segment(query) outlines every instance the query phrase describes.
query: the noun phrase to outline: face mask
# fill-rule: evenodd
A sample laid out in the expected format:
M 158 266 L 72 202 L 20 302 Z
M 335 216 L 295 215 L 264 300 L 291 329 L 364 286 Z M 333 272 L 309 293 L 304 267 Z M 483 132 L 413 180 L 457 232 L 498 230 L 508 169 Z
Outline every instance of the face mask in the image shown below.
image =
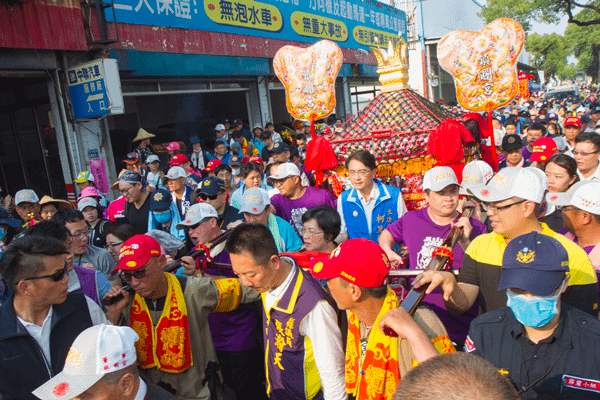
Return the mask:
M 510 307 L 517 320 L 525 326 L 536 328 L 540 327 L 546 324 L 558 313 L 557 301 L 562 289 L 556 296 L 534 296 L 532 297 L 521 294 L 516 294 L 509 289 L 506 291 L 508 299 L 507 306 Z
M 0 228 L 0 240 L 4 239 L 4 238 L 6 235 L 6 228 L 2 227 L 4 228 Z
M 232 175 L 235 176 L 239 176 L 240 172 L 240 171 L 239 167 L 238 169 L 233 169 L 232 171 Z
M 520 120 L 521 123 L 524 123 L 526 119 L 523 117 L 521 117 Z
M 153 212 L 154 217 L 158 223 L 159 223 L 163 224 L 168 222 L 171 218 L 170 210 L 166 210 L 168 211 L 158 212 Z

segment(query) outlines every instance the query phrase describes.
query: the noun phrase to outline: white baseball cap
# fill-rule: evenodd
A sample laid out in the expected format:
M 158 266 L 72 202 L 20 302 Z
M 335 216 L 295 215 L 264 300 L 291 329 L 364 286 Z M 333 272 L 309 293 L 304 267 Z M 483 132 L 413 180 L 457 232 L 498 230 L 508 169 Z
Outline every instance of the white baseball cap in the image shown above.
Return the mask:
M 545 190 L 541 177 L 530 168 L 510 167 L 506 167 L 501 170 L 485 185 L 469 188 L 468 191 L 480 200 L 484 202 L 496 202 L 505 200 L 515 196 L 526 200 L 531 200 L 538 204 L 542 202 Z
M 178 230 L 201 223 L 211 218 L 218 218 L 217 212 L 214 207 L 207 203 L 196 203 L 189 208 L 185 215 L 184 220 L 177 224 L 176 227 Z
M 431 169 L 426 172 L 423 179 L 423 190 L 428 189 L 432 191 L 437 192 L 442 190 L 446 187 L 453 184 L 459 185 L 458 181 L 454 172 L 450 167 L 443 166 L 439 166 Z
M 43 400 L 71 400 L 87 390 L 107 374 L 121 370 L 136 363 L 136 352 L 135 343 L 139 338 L 135 331 L 129 327 L 117 326 L 104 324 L 91 327 L 81 332 L 72 344 L 66 359 L 64 369 L 58 374 L 32 392 L 36 396 Z
M 181 167 L 175 166 L 177 167 L 171 167 L 166 175 L 167 180 L 168 179 L 172 179 L 185 178 L 186 176 L 185 170 Z
M 584 180 L 576 183 L 564 193 L 549 193 L 545 196 L 548 202 L 556 206 L 565 206 L 572 205 L 582 210 L 595 215 L 600 215 L 600 182 L 587 180 Z
M 78 201 L 77 206 L 79 211 L 83 211 L 86 207 L 97 207 L 98 204 L 96 200 L 91 197 L 83 197 Z
M 500 146 L 502 145 L 502 141 L 505 135 L 506 135 L 506 131 L 504 127 L 502 127 L 502 129 L 493 129 L 494 135 L 495 146 L 499 147 Z
M 459 193 L 463 195 L 469 195 L 468 188 L 485 185 L 494 175 L 492 167 L 484 161 L 480 160 L 475 160 L 468 163 L 463 169 L 461 187 Z
M 548 190 L 548 181 L 545 172 L 540 169 L 536 167 L 525 167 L 525 169 L 527 169 L 534 173 L 540 181 L 542 188 L 544 192 Z
M 19 205 L 21 203 L 25 202 L 34 203 L 38 203 L 39 199 L 37 195 L 33 190 L 29 189 L 25 189 L 18 191 L 15 195 L 15 205 Z
M 146 160 L 146 164 L 149 164 L 153 162 L 160 161 L 160 160 L 158 156 L 153 154 L 153 155 L 148 156 Z
M 263 212 L 267 206 L 271 204 L 269 195 L 264 189 L 258 188 L 250 188 L 245 191 L 242 197 L 242 205 L 240 209 L 240 213 L 244 213 L 244 212 L 252 214 L 257 215 Z
M 300 176 L 300 170 L 295 164 L 291 163 L 284 163 L 279 165 L 273 174 L 269 178 L 276 180 L 280 180 L 286 178 L 290 176 Z
M 217 124 L 214 130 L 217 131 L 225 130 L 226 129 L 224 125 L 222 124 Z

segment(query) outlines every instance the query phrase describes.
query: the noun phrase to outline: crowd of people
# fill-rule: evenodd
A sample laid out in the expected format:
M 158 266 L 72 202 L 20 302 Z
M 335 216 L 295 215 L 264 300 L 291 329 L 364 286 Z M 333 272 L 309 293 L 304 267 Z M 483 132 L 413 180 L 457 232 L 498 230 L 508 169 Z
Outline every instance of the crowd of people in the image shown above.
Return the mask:
M 439 165 L 424 173 L 422 186 L 427 206 L 408 212 L 400 189 L 378 180 L 376 159 L 368 150 L 357 150 L 346 158 L 347 187 L 338 197 L 314 184 L 314 174 L 302 164 L 313 138 L 309 123 L 294 136 L 275 132 L 273 124 L 246 130 L 241 120 L 215 126 L 213 150 L 197 137 L 190 138 L 191 153 L 182 152 L 182 143 L 172 142 L 156 155 L 151 146 L 153 135 L 141 128 L 112 189 L 121 195 L 111 203 L 99 192 L 89 171 L 82 171 L 75 180 L 80 194 L 76 205 L 25 188 L 6 198 L 0 212 L 0 399 L 321 399 L 583 399 L 600 397 L 600 330 L 599 312 L 600 230 L 600 104 L 589 99 L 515 101 L 493 116 L 493 138 L 471 113 L 461 120 L 479 149 L 496 145 L 499 166 L 481 152 L 462 169 Z M 412 315 L 399 305 L 410 287 L 426 292 L 423 302 Z M 423 272 L 405 282 L 388 279 L 392 267 Z M 426 270 L 434 256 L 451 252 L 448 270 Z M 342 122 L 330 117 L 319 135 L 334 137 Z M 440 247 L 454 226 L 461 234 L 454 250 Z M 461 211 L 472 208 L 469 218 Z

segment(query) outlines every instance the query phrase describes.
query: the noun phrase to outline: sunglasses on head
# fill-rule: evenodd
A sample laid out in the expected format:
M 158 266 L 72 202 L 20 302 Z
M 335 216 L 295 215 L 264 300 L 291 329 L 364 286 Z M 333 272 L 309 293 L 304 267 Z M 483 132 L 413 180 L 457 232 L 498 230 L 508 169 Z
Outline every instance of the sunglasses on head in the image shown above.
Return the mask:
M 27 278 L 23 280 L 36 280 L 46 278 L 50 278 L 55 282 L 57 282 L 61 280 L 67 272 L 68 266 L 67 262 L 65 260 L 64 264 L 64 268 L 54 273 L 53 274 L 40 276 Z
M 139 269 L 130 272 L 122 271 L 120 273 L 120 277 L 126 281 L 126 282 L 130 282 L 132 278 L 133 277 L 139 280 L 144 278 L 146 275 L 146 269 Z

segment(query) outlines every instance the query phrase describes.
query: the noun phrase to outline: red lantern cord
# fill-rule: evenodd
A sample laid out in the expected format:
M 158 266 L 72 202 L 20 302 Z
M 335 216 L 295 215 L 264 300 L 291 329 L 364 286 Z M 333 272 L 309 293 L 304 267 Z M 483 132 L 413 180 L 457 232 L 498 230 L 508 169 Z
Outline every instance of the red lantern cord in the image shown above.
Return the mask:
M 196 265 L 197 269 L 200 269 L 205 270 L 208 262 L 212 262 L 214 260 L 213 259 L 210 254 L 210 250 L 206 245 L 202 244 L 198 244 L 195 249 L 203 249 L 205 252 L 205 256 L 202 261 L 202 266 L 200 266 L 200 261 L 198 258 L 196 261 Z
M 435 248 L 432 254 L 432 258 L 433 258 L 437 255 L 438 255 L 449 258 L 444 267 L 445 272 L 451 269 L 452 269 L 453 261 L 453 253 L 451 249 L 447 247 L 443 246 L 442 246 Z

